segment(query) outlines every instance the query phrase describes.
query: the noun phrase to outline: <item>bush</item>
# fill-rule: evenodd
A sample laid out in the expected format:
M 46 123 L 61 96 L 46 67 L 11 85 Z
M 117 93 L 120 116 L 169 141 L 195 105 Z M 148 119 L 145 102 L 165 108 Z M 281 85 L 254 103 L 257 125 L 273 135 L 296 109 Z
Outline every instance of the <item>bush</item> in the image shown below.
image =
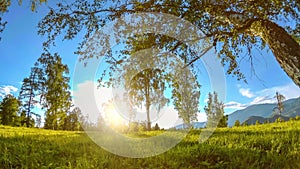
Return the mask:
M 160 130 L 160 126 L 159 128 L 158 123 L 156 123 L 154 127 L 154 130 Z
M 239 120 L 236 120 L 234 124 L 234 127 L 239 127 L 241 125 Z

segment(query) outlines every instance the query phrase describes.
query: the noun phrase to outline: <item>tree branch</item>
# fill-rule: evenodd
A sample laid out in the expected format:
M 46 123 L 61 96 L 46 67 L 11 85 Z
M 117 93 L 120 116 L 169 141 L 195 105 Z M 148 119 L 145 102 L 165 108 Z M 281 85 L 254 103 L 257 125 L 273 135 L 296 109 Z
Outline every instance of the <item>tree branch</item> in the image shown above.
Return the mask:
M 185 68 L 191 65 L 192 63 L 193 65 L 193 61 L 194 62 L 200 58 L 208 52 L 213 46 L 210 46 L 204 50 L 204 52 L 195 58 L 182 68 Z

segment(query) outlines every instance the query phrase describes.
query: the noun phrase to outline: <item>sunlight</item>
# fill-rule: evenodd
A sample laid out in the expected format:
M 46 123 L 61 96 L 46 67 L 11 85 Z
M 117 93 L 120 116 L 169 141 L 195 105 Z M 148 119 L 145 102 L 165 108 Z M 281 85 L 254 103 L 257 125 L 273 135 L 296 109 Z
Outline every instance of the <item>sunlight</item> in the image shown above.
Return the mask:
M 116 108 L 111 104 L 109 104 L 105 106 L 104 111 L 105 121 L 107 124 L 108 125 L 113 128 L 117 128 L 125 125 L 126 122 L 124 118 L 122 118 L 120 114 L 116 111 Z

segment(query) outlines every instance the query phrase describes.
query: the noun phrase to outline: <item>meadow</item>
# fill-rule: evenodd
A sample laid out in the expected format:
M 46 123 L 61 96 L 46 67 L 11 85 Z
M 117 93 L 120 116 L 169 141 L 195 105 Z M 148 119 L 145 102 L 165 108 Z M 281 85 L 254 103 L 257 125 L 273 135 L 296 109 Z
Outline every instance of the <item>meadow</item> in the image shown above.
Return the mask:
M 115 155 L 106 151 L 93 142 L 84 132 L 56 131 L 42 129 L 28 128 L 17 128 L 4 126 L 0 126 L 0 168 L 64 168 L 80 168 L 84 169 L 91 168 L 111 168 L 115 169 L 122 168 L 135 168 L 133 169 L 148 168 L 174 169 L 181 168 L 267 168 L 273 169 L 294 168 L 300 168 L 300 121 L 290 121 L 278 123 L 256 125 L 243 127 L 223 128 L 217 129 L 211 137 L 203 143 L 198 142 L 201 130 L 191 130 L 187 137 L 176 146 L 165 153 L 156 156 L 145 158 L 128 158 Z M 142 133 L 130 134 L 134 137 L 139 137 L 156 135 L 164 131 L 151 131 Z

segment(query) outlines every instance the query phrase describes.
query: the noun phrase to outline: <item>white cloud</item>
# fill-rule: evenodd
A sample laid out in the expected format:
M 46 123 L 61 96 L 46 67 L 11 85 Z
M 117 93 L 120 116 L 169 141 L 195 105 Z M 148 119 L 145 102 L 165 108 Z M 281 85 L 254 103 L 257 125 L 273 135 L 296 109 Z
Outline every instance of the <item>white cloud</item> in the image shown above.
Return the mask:
M 95 123 L 99 116 L 99 115 L 103 110 L 102 105 L 112 98 L 112 94 L 111 89 L 107 88 L 97 88 L 97 84 L 94 82 L 90 81 L 86 81 L 86 82 L 78 84 L 77 86 L 77 90 L 76 90 L 72 92 L 74 100 L 75 107 L 79 107 L 84 115 L 88 115 L 90 120 Z
M 256 92 L 258 95 L 258 93 L 262 96 L 268 96 L 273 98 L 274 97 L 276 92 L 278 92 L 283 95 L 285 96 L 286 100 L 293 98 L 296 98 L 300 96 L 300 88 L 293 83 L 291 83 L 281 86 L 277 86 L 270 88 L 266 89 Z
M 255 97 L 253 100 L 253 101 L 250 102 L 250 105 L 259 104 L 274 103 L 275 102 L 274 98 L 267 96 L 257 96 L 259 97 Z
M 233 101 L 231 101 L 225 104 L 225 108 L 231 109 L 229 108 L 236 109 L 241 109 L 246 108 L 246 107 L 251 105 L 258 104 L 275 103 L 276 101 L 276 99 L 274 97 L 276 93 L 277 92 L 278 92 L 285 96 L 286 100 L 293 98 L 295 98 L 300 97 L 300 88 L 293 83 L 286 84 L 286 85 L 271 87 L 273 88 L 262 89 L 264 90 L 257 91 L 253 93 L 248 89 L 240 88 L 239 91 L 242 95 L 247 97 L 250 98 L 254 98 L 249 103 L 245 103 L 245 104 Z
M 277 91 L 278 92 L 285 96 L 286 100 L 293 98 L 296 98 L 300 96 L 300 88 L 293 83 L 290 83 L 285 85 L 279 86 L 277 86 L 270 88 L 265 89 L 255 92 L 256 96 L 257 95 L 250 103 L 250 105 L 256 104 L 275 103 L 276 101 L 276 99 L 274 97 Z
M 207 120 L 207 116 L 206 113 L 197 113 L 197 116 L 198 122 L 205 122 Z
M 208 103 L 209 99 L 207 97 L 204 101 L 204 103 Z
M 246 104 L 238 103 L 240 102 L 231 101 L 225 104 L 225 108 L 232 109 L 242 109 L 247 107 L 247 105 Z
M 249 90 L 251 89 L 240 88 L 239 91 L 241 95 L 249 98 L 253 98 L 254 96 L 254 94 Z
M 2 85 L 4 86 L 0 86 L 0 98 L 4 98 L 6 95 L 14 93 L 18 91 L 18 88 L 15 87 L 10 85 Z

